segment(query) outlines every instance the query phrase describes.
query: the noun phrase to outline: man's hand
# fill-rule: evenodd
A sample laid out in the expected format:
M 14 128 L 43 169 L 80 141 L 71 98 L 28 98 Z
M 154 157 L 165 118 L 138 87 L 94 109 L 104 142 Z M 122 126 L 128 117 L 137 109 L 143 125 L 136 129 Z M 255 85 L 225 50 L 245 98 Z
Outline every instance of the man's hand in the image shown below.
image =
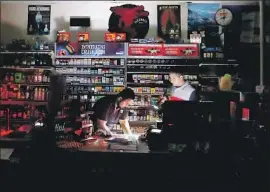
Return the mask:
M 112 132 L 108 129 L 98 129 L 96 132 L 97 135 L 102 136 L 112 136 Z
M 167 97 L 163 96 L 161 96 L 159 101 L 159 105 L 161 105 L 166 101 L 168 100 Z
M 97 135 L 112 136 L 112 132 L 110 130 L 108 126 L 107 128 L 107 121 L 102 120 L 98 119 L 97 120 L 98 130 L 96 132 Z

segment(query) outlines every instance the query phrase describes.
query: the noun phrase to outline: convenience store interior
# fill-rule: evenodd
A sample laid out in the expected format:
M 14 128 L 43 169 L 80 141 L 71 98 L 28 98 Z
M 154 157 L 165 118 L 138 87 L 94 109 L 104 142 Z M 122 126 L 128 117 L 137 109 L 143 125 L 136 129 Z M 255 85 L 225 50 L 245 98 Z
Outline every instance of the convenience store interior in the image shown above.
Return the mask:
M 140 177 L 143 183 L 153 189 L 164 187 L 189 191 L 198 190 L 263 191 L 267 188 L 268 170 L 267 163 L 270 96 L 269 90 L 270 80 L 269 75 L 270 27 L 269 17 L 270 3 L 266 1 L 67 1 L 1 1 L 0 110 L 0 166 L 6 167 L 3 172 L 4 184 L 11 185 L 13 179 L 24 184 L 24 175 L 30 167 L 36 169 L 29 172 L 29 176 L 40 174 L 39 167 L 43 172 L 65 180 L 87 183 L 87 178 L 69 178 L 66 174 L 81 174 L 82 170 L 88 173 L 93 182 L 107 182 L 113 185 L 118 181 L 112 177 L 125 175 L 134 175 L 123 179 L 123 184 L 130 187 L 129 180 Z M 177 139 L 178 144 L 170 148 L 171 143 L 166 143 L 166 150 L 159 134 L 167 117 L 178 117 L 174 114 L 184 114 L 183 109 L 178 111 L 177 104 L 171 106 L 166 115 L 155 109 L 160 99 L 166 92 L 170 84 L 169 73 L 174 70 L 181 71 L 185 80 L 196 90 L 198 106 L 193 112 L 204 116 L 196 124 L 196 129 Z M 131 88 L 135 94 L 134 103 L 128 107 L 129 122 L 134 138 L 120 136 L 114 141 L 94 137 L 92 116 L 94 103 L 102 97 L 116 95 L 127 87 Z M 229 95 L 223 97 L 229 100 L 226 106 L 221 99 L 209 102 L 221 89 L 221 79 L 230 76 Z M 191 143 L 192 148 L 185 151 L 179 138 Z M 112 131 L 120 135 L 124 135 L 118 123 Z M 218 105 L 225 111 L 221 114 L 215 114 Z M 196 133 L 196 140 L 189 141 L 186 137 L 193 137 Z M 32 177 L 35 184 L 40 183 L 40 179 Z M 48 162 L 49 169 L 40 166 Z M 127 167 L 124 162 L 133 164 Z M 141 141 L 142 135 L 147 138 Z M 62 163 L 67 157 L 69 161 Z M 190 122 L 190 128 L 195 123 Z M 198 126 L 203 128 L 198 131 Z M 68 172 L 66 166 L 70 167 Z

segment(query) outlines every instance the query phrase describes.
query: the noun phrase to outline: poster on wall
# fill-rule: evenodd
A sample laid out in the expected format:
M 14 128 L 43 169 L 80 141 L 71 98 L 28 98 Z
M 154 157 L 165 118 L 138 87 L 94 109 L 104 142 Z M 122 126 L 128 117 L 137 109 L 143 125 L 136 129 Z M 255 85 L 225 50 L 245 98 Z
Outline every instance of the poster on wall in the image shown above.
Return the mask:
M 111 13 L 108 24 L 109 26 L 108 31 L 112 33 L 126 33 L 127 35 L 126 37 L 128 41 L 129 40 L 133 38 L 141 39 L 145 38 L 148 32 L 149 28 L 149 12 L 145 10 L 144 6 L 141 5 L 125 4 L 124 5 L 111 7 L 110 9 Z
M 215 15 L 216 11 L 220 8 L 220 4 L 204 3 L 189 3 L 188 6 L 188 38 L 193 31 L 197 31 L 197 32 L 201 31 L 205 31 L 206 36 L 214 37 L 219 36 L 219 27 L 217 23 L 216 25 L 215 19 Z
M 29 5 L 28 8 L 28 17 L 27 34 L 30 35 L 46 35 L 50 34 L 50 22 L 51 10 L 51 6 L 49 5 Z
M 165 41 L 174 40 L 178 41 L 180 39 L 181 25 L 181 14 L 180 5 L 158 5 L 157 8 L 157 14 L 158 20 L 157 25 L 158 29 L 157 30 L 158 37 L 159 37 L 165 40 Z

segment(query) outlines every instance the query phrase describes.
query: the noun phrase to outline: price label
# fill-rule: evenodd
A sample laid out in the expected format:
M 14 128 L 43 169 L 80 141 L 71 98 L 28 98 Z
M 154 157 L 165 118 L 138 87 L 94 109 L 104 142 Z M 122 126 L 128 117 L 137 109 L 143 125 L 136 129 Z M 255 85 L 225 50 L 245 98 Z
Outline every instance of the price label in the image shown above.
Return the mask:
M 76 85 L 80 84 L 80 82 L 71 82 L 71 85 Z

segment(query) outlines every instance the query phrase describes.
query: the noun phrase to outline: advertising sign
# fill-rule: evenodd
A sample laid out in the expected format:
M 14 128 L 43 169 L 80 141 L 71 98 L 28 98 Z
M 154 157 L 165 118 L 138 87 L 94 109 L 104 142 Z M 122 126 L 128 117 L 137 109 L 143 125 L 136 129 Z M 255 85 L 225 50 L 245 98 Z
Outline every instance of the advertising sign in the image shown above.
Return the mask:
M 128 49 L 128 55 L 131 56 L 167 56 L 187 58 L 199 58 L 200 54 L 199 49 L 199 45 L 197 44 L 129 44 Z
M 108 22 L 109 27 L 108 31 L 112 33 L 120 33 L 118 32 L 126 33 L 128 41 L 132 38 L 137 38 L 141 39 L 145 38 L 149 30 L 149 12 L 145 10 L 144 6 L 140 5 L 136 5 L 128 3 L 120 6 L 116 6 L 110 7 L 111 14 L 109 20 L 109 24 Z
M 104 36 L 105 42 L 125 42 L 126 40 L 126 33 L 105 33 L 105 38 Z
M 198 44 L 164 44 L 164 56 L 171 56 L 188 57 L 199 57 L 199 48 Z
M 123 43 L 64 43 L 60 43 L 56 45 L 56 52 L 57 56 L 66 56 L 70 55 L 85 56 L 93 57 L 94 56 L 124 56 L 125 54 L 125 44 Z
M 159 37 L 167 41 L 168 43 L 170 40 L 174 40 L 178 41 L 180 37 L 181 27 L 181 9 L 180 5 L 157 5 L 157 20 L 158 30 L 157 32 Z
M 128 55 L 131 56 L 163 56 L 163 45 L 161 44 L 129 44 L 128 51 Z
M 30 35 L 46 35 L 50 34 L 50 24 L 51 10 L 51 6 L 49 5 L 29 5 L 28 8 L 28 15 L 27 34 Z

